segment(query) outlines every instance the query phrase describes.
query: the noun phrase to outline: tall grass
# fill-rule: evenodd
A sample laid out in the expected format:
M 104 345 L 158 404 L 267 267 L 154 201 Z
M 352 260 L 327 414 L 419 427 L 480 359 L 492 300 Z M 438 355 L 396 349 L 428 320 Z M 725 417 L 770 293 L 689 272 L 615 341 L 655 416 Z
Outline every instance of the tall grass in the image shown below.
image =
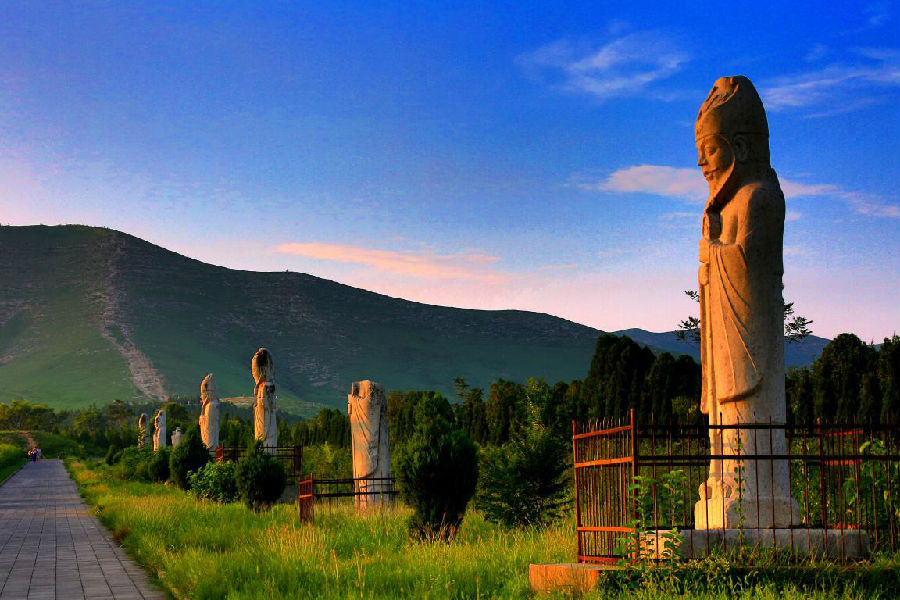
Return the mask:
M 301 521 L 294 505 L 278 505 L 268 512 L 256 514 L 239 504 L 222 505 L 199 500 L 170 486 L 122 481 L 115 479 L 105 466 L 69 461 L 69 467 L 87 501 L 132 557 L 147 567 L 176 598 L 423 598 L 529 598 L 528 564 L 572 561 L 573 535 L 569 521 L 540 529 L 507 530 L 485 521 L 476 510 L 468 513 L 455 542 L 430 544 L 410 541 L 405 523 L 410 513 L 403 507 L 357 515 L 350 504 L 318 505 L 313 524 Z M 818 569 L 806 570 L 806 580 L 791 581 L 795 573 L 770 576 L 763 572 L 734 570 L 732 565 L 717 560 L 687 569 L 640 569 L 610 575 L 604 587 L 589 597 L 644 598 L 674 597 L 711 598 L 822 598 L 893 597 L 879 590 L 900 586 L 896 559 L 880 569 L 872 570 L 873 585 L 858 577 L 847 582 L 840 567 L 821 578 Z
M 7 443 L 0 443 L 0 482 L 4 481 L 10 475 L 19 469 L 24 463 L 26 458 L 25 453 L 20 446 Z

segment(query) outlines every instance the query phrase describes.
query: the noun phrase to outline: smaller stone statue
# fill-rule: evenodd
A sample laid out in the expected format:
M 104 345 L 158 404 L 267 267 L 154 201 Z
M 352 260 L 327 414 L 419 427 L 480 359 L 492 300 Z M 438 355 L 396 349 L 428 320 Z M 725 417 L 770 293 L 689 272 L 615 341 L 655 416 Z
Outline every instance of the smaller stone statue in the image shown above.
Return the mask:
M 148 417 L 146 413 L 141 413 L 138 420 L 138 447 L 143 449 L 147 434 Z
M 251 365 L 251 371 L 255 381 L 254 398 L 254 421 L 255 439 L 262 440 L 268 452 L 275 454 L 277 442 L 276 399 L 274 377 L 274 363 L 271 355 L 267 349 L 259 348 L 253 357 Z
M 160 449 L 166 447 L 166 411 L 161 409 L 156 412 L 154 419 L 153 448 L 155 452 Z
M 356 496 L 358 508 L 365 508 L 379 503 L 392 501 L 392 496 L 384 493 L 390 491 L 391 487 L 389 480 L 391 473 L 387 403 L 383 388 L 380 384 L 367 380 L 353 383 L 348 398 L 348 415 L 350 419 L 351 433 L 353 474 L 356 491 L 364 493 Z
M 183 434 L 180 427 L 176 427 L 174 431 L 171 436 L 172 447 L 174 448 L 181 444 L 183 438 Z
M 201 395 L 202 405 L 199 419 L 199 423 L 202 441 L 210 449 L 215 449 L 219 443 L 219 425 L 220 421 L 219 400 L 215 382 L 212 372 L 203 379 L 201 386 Z

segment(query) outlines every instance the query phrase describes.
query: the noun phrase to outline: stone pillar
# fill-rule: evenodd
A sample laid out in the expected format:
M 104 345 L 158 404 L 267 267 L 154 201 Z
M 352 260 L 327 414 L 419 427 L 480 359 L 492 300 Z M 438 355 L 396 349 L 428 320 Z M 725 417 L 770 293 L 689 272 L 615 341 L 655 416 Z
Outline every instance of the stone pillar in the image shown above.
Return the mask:
M 742 76 L 719 78 L 700 110 L 695 126 L 698 163 L 709 184 L 709 194 L 703 214 L 702 235 L 699 244 L 699 289 L 701 308 L 702 413 L 709 415 L 711 452 L 722 455 L 761 455 L 763 459 L 711 459 L 709 479 L 699 487 L 700 498 L 695 507 L 696 529 L 783 528 L 799 524 L 800 510 L 791 496 L 787 461 L 765 460 L 765 456 L 786 454 L 785 429 L 728 429 L 733 426 L 784 425 L 787 419 L 784 380 L 782 275 L 785 204 L 779 181 L 769 162 L 769 133 L 764 107 L 750 80 Z
M 153 448 L 155 452 L 160 449 L 166 447 L 166 411 L 161 409 L 156 412 L 154 419 Z
M 209 449 L 215 449 L 219 443 L 219 434 L 220 414 L 219 399 L 215 382 L 212 372 L 203 379 L 200 387 L 202 404 L 199 423 L 202 441 Z
M 253 357 L 251 365 L 252 374 L 255 381 L 254 398 L 254 423 L 255 439 L 261 440 L 270 453 L 275 454 L 277 445 L 276 397 L 274 378 L 274 363 L 271 355 L 267 349 L 259 348 Z
M 183 438 L 183 434 L 180 427 L 176 427 L 174 431 L 171 436 L 172 447 L 174 448 L 181 444 Z
M 146 413 L 141 413 L 138 420 L 138 447 L 143 449 L 147 434 L 148 417 Z
M 367 380 L 353 383 L 348 399 L 348 411 L 351 427 L 353 474 L 354 479 L 365 478 L 391 478 L 391 469 L 389 439 L 389 427 L 387 413 L 387 403 L 383 388 L 380 384 Z M 392 502 L 392 496 L 388 494 L 376 493 L 356 496 L 356 505 L 360 508 Z M 386 492 L 392 489 L 389 481 L 356 481 L 356 492 Z

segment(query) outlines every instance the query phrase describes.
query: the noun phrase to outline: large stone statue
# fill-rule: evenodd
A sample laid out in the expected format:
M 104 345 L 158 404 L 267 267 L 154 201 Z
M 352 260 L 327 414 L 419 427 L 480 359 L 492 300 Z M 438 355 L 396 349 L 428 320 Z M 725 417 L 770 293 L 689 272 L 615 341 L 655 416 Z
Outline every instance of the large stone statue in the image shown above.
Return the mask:
M 699 244 L 699 284 L 701 307 L 702 410 L 713 427 L 741 424 L 785 424 L 782 273 L 785 202 L 776 174 L 770 165 L 768 124 L 762 103 L 751 81 L 742 75 L 718 79 L 699 111 L 695 127 L 698 163 L 709 185 L 709 195 L 703 212 L 702 235 Z M 725 460 L 711 460 L 709 479 L 700 487 L 700 500 L 695 507 L 696 528 L 784 528 L 799 522 L 800 511 L 790 496 L 788 464 L 783 460 Z M 711 453 L 729 455 L 786 454 L 784 430 L 754 430 L 710 429 Z
M 174 431 L 171 436 L 172 447 L 174 448 L 180 445 L 183 439 L 183 433 L 180 427 L 176 427 Z
M 161 449 L 166 447 L 166 411 L 161 409 L 156 412 L 154 419 L 153 446 L 154 451 Z
M 202 404 L 201 411 L 199 418 L 199 423 L 202 441 L 210 449 L 215 449 L 219 443 L 219 427 L 220 421 L 219 400 L 215 382 L 212 372 L 203 379 L 200 387 Z
M 365 478 L 390 478 L 391 474 L 387 404 L 383 388 L 380 384 L 367 380 L 353 383 L 348 399 L 348 412 L 351 428 L 353 475 L 354 479 Z M 362 495 L 357 495 L 357 507 L 362 508 L 382 502 L 391 502 L 392 496 L 380 492 L 391 491 L 390 481 L 383 481 L 356 481 L 356 492 L 367 492 Z
M 255 381 L 254 398 L 254 422 L 255 438 L 263 441 L 264 446 L 269 448 L 269 452 L 274 454 L 277 443 L 276 398 L 274 378 L 274 365 L 271 354 L 264 348 L 259 348 L 253 357 L 251 367 L 253 377 Z
M 141 413 L 138 420 L 138 447 L 143 448 L 146 439 L 147 433 L 148 417 L 146 413 Z

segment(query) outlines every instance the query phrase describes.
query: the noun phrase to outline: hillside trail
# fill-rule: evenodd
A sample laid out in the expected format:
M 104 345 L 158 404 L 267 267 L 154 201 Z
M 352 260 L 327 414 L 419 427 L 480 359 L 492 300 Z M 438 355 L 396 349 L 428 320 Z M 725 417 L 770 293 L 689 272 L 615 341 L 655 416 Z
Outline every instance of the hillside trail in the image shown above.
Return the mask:
M 29 448 L 33 448 L 37 447 L 37 443 L 31 435 L 30 431 L 20 430 L 16 432 L 24 438 Z
M 116 285 L 119 275 L 118 262 L 123 254 L 122 242 L 111 235 L 110 242 L 113 246 L 110 253 L 107 270 L 107 289 L 103 296 L 104 304 L 101 316 L 100 331 L 102 336 L 112 344 L 126 361 L 135 387 L 145 396 L 164 402 L 167 397 L 162 377 L 148 357 L 141 352 L 133 342 L 129 325 L 124 318 L 121 306 L 123 294 Z M 116 337 L 115 332 L 121 334 Z

